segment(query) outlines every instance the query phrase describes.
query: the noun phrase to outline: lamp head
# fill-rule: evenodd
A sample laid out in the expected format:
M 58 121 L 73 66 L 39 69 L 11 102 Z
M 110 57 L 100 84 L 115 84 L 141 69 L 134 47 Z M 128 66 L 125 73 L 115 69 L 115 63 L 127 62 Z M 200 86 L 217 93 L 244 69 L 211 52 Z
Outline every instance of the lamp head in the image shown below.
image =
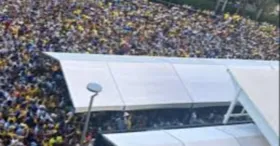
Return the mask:
M 100 85 L 96 83 L 90 83 L 87 85 L 87 89 L 91 92 L 98 93 L 102 91 L 102 89 L 101 85 Z

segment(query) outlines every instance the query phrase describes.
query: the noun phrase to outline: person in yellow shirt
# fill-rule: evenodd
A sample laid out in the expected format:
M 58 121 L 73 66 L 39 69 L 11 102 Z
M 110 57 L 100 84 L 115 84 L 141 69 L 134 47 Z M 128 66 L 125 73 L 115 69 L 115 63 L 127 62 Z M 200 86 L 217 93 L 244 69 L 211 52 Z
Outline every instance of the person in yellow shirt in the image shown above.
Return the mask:
M 48 142 L 48 146 L 54 146 L 57 142 L 55 137 L 51 137 L 49 141 Z
M 26 101 L 31 101 L 32 100 L 31 96 L 27 95 L 25 97 Z
M 98 3 L 99 7 L 104 8 L 103 2 L 99 1 L 101 2 Z
M 132 22 L 128 22 L 127 25 L 128 27 L 132 27 L 133 23 Z
M 99 40 L 102 42 L 107 42 L 107 39 L 104 37 L 103 37 Z
M 77 15 L 80 15 L 82 11 L 83 10 L 78 9 L 73 12 L 73 13 Z
M 63 144 L 63 137 L 61 135 L 57 135 L 59 136 L 56 136 L 56 142 L 59 144 Z
M 2 67 L 6 66 L 6 60 L 4 58 L 0 58 L 0 67 Z
M 56 133 L 49 139 L 48 144 L 48 146 L 53 146 L 59 144 L 59 145 L 63 144 L 64 141 L 62 136 L 60 134 Z
M 127 44 L 126 40 L 123 38 L 122 38 L 120 42 L 120 44 L 121 46 Z
M 19 26 L 15 26 L 11 27 L 12 34 L 17 38 L 18 36 Z
M 14 123 L 16 122 L 16 118 L 15 115 L 11 115 L 8 119 L 8 121 L 12 121 L 10 122 Z
M 233 16 L 233 20 L 236 22 L 238 22 L 241 18 L 238 14 L 234 14 Z
M 18 117 L 18 118 L 22 118 L 26 116 L 27 114 L 27 109 L 23 107 L 21 107 L 20 114 Z
M 225 13 L 224 15 L 224 19 L 227 20 L 229 19 L 230 15 L 229 13 Z
M 128 116 L 127 123 L 127 128 L 129 131 L 132 127 L 132 117 L 130 116 Z
M 112 12 L 114 17 L 118 17 L 119 15 L 118 11 L 114 11 Z
M 37 93 L 38 95 L 40 91 L 39 88 L 33 85 L 30 85 L 30 86 L 27 90 L 26 94 L 32 97 L 37 95 Z
M 78 25 L 78 30 L 82 32 L 84 31 L 84 27 L 82 25 Z
M 91 19 L 88 15 L 83 14 L 82 17 L 84 19 L 88 19 L 86 20 Z

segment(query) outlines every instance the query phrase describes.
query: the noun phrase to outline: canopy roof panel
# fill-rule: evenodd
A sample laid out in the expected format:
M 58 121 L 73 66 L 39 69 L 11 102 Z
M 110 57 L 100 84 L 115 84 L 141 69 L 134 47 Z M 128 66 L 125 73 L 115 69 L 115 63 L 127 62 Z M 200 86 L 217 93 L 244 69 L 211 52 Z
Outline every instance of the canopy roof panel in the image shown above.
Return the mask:
M 215 127 L 205 127 L 201 128 L 196 128 L 182 129 L 170 130 L 166 130 L 166 132 L 175 137 L 184 143 L 185 146 L 219 146 L 217 145 L 226 146 L 239 146 L 238 142 L 232 136 L 225 133 L 216 129 Z
M 104 137 L 111 142 L 117 146 L 151 146 L 212 146 L 219 146 L 217 145 L 226 146 L 247 146 L 253 144 L 257 144 L 253 146 L 270 146 L 254 124 L 243 124 L 241 125 L 220 126 L 195 128 L 175 129 L 171 130 L 151 131 L 137 132 L 129 133 L 105 134 Z M 249 140 L 252 143 L 248 143 Z
M 190 106 L 191 100 L 179 78 L 175 73 L 170 64 L 164 63 L 122 63 L 118 62 L 116 63 L 110 62 L 109 65 L 113 75 L 119 88 L 123 98 L 126 106 L 126 110 L 134 110 L 148 108 L 174 107 L 185 107 Z
M 150 131 L 148 132 L 139 132 L 127 133 L 111 134 L 107 134 L 106 133 L 105 138 L 112 142 L 115 146 L 184 146 L 181 142 L 172 137 L 163 131 Z
M 242 94 L 238 98 L 238 99 L 255 122 L 271 144 L 272 145 L 278 144 L 279 140 L 279 70 L 253 69 L 244 69 L 230 68 L 230 72 L 237 82 L 242 90 Z
M 266 140 L 256 126 L 252 124 L 241 124 L 243 125 L 227 126 L 221 126 L 216 128 L 235 137 L 241 146 L 250 146 L 248 145 L 257 146 L 264 146 L 269 145 L 268 141 Z
M 221 65 L 195 65 L 189 64 L 191 65 L 179 64 L 174 64 L 174 67 L 193 99 L 193 103 L 195 104 L 202 105 L 206 105 L 202 103 L 210 103 L 212 104 L 213 102 L 220 103 L 231 101 L 235 96 L 237 92 L 237 89 L 233 83 L 232 80 L 225 67 Z
M 124 104 L 118 91 L 118 90 L 110 73 L 108 67 L 105 62 L 96 62 L 84 61 L 80 62 L 72 61 L 64 61 L 64 60 L 60 62 L 63 70 L 63 72 L 73 104 L 76 109 L 76 112 L 86 112 L 89 105 L 90 98 L 93 94 L 86 89 L 87 84 L 92 81 L 102 84 L 103 90 L 99 95 L 95 97 L 93 104 L 93 109 L 91 109 L 95 111 L 110 110 L 123 110 Z

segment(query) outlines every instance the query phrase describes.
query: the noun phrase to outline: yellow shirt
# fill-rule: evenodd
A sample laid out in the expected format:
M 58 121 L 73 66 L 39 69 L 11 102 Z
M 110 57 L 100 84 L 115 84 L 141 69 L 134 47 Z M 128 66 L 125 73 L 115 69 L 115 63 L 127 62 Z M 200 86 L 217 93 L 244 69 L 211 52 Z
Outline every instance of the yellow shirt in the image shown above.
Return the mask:
M 233 17 L 233 19 L 236 21 L 238 21 L 242 18 L 240 16 L 235 14 Z
M 120 45 L 122 45 L 126 44 L 126 41 L 122 39 L 120 43 Z
M 225 13 L 227 14 L 224 14 L 224 19 L 228 19 L 230 17 L 229 13 Z
M 50 144 L 47 146 L 52 146 L 56 143 L 58 142 L 56 140 L 53 136 L 49 141 L 48 143 Z
M 0 59 L 0 67 L 3 66 L 3 68 L 6 64 L 6 61 L 4 59 Z
M 19 117 L 23 117 L 27 114 L 27 110 L 21 110 L 20 113 Z
M 107 39 L 103 38 L 101 38 L 100 41 L 107 42 Z
M 12 27 L 11 26 L 12 32 L 15 36 L 16 34 L 17 36 L 18 32 L 19 28 L 16 26 Z
M 18 110 L 20 109 L 20 105 L 17 105 L 15 109 Z
M 6 131 L 0 131 L 0 135 L 2 136 L 6 136 L 7 135 Z
M 132 26 L 132 22 L 128 22 L 127 25 L 127 26 L 131 27 Z
M 14 117 L 10 117 L 9 116 L 8 121 L 13 120 L 11 121 L 16 122 L 16 117 L 12 116 Z
M 48 43 L 48 40 L 45 40 L 44 38 L 43 43 L 44 45 Z
M 58 123 L 54 125 L 56 126 L 53 128 L 58 129 L 60 125 Z
M 150 16 L 150 12 L 148 11 L 146 11 L 145 14 L 145 16 Z
M 97 3 L 99 4 L 99 6 L 103 8 L 103 3 L 101 2 Z
M 30 99 L 32 98 L 28 95 L 24 98 L 28 101 L 32 100 Z
M 119 15 L 117 11 L 114 11 L 113 14 L 113 16 L 118 17 L 118 15 Z
M 184 57 L 188 58 L 186 57 L 188 57 L 190 56 L 186 53 L 185 52 Z
M 30 57 L 28 56 L 30 55 L 25 54 L 23 55 L 24 61 L 28 61 Z
M 38 93 L 39 93 L 39 89 L 37 88 L 33 88 L 35 89 L 31 89 L 29 93 L 31 94 L 29 95 L 33 95 L 33 96 Z
M 63 143 L 63 139 L 62 136 L 57 136 L 56 138 L 56 142 L 59 143 Z
M 91 18 L 87 15 L 83 15 L 81 16 L 85 19 L 89 19 Z
M 73 13 L 78 15 L 81 14 L 81 10 L 79 8 L 77 11 L 76 9 Z
M 83 26 L 79 25 L 78 26 L 78 30 L 80 31 L 84 31 L 84 30 Z
M 98 35 L 98 31 L 95 29 L 91 30 L 93 31 L 93 33 L 95 36 Z
M 130 130 L 132 126 L 132 123 L 130 118 L 127 122 L 127 128 Z
M 11 132 L 8 132 L 7 135 L 13 138 L 17 135 L 16 134 Z

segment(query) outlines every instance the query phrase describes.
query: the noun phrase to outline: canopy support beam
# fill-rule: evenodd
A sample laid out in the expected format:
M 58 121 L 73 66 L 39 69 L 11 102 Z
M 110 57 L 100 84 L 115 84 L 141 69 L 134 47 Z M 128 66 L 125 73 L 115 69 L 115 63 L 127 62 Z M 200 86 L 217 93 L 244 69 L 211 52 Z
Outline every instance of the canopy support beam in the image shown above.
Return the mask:
M 238 101 L 238 97 L 241 92 L 241 90 L 239 90 L 236 96 L 231 103 L 228 109 L 226 114 L 224 115 L 223 124 L 227 124 L 230 118 L 235 106 L 236 105 Z
M 240 95 L 242 91 L 240 88 L 236 96 L 232 102 L 231 103 L 228 109 L 226 114 L 224 115 L 223 124 L 227 124 L 230 118 L 233 117 L 238 117 L 249 116 L 247 112 L 246 114 L 246 109 L 245 111 L 244 107 L 240 113 L 233 113 L 233 111 L 235 107 L 238 102 L 239 95 Z

